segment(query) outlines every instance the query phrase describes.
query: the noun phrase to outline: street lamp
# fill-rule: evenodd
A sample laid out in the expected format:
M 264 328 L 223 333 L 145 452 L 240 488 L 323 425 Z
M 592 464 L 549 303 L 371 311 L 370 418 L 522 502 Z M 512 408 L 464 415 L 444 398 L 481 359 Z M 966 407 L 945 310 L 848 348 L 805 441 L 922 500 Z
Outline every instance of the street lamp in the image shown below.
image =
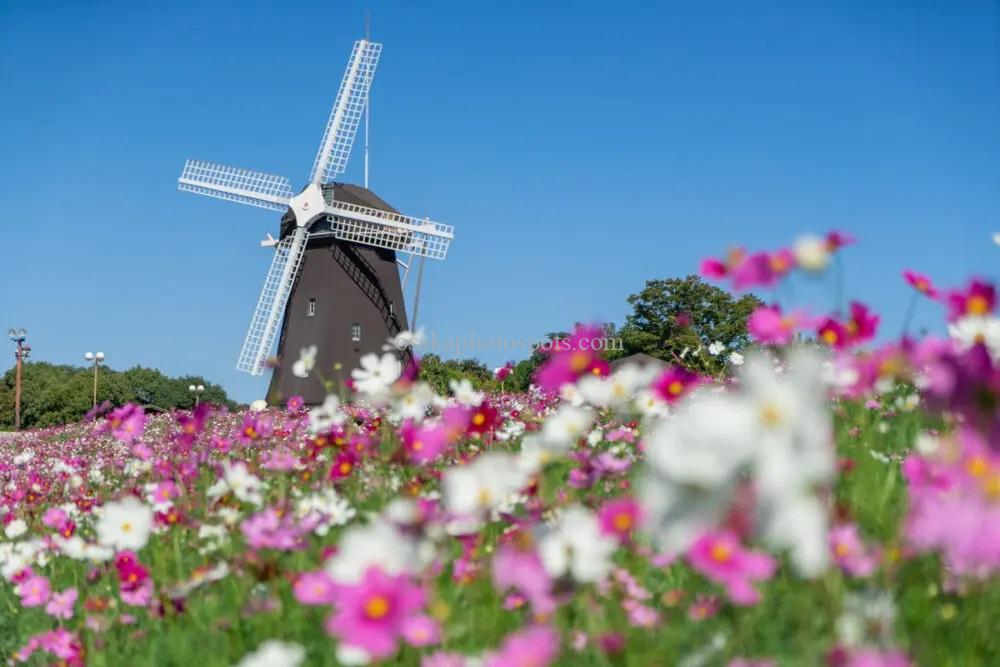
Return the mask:
M 92 363 L 94 372 L 93 381 L 93 408 L 96 409 L 97 405 L 98 368 L 100 364 L 105 358 L 104 352 L 98 352 L 95 354 L 88 351 L 84 356 L 85 360 Z
M 16 365 L 15 394 L 15 430 L 19 430 L 21 421 L 20 416 L 22 365 L 23 360 L 30 355 L 31 347 L 25 342 L 27 333 L 24 328 L 17 329 L 11 328 L 8 332 L 9 339 L 17 346 L 15 351 Z
M 200 384 L 196 385 L 192 384 L 189 387 L 189 391 L 194 394 L 195 400 L 195 407 L 199 406 L 200 399 L 200 395 L 206 388 Z

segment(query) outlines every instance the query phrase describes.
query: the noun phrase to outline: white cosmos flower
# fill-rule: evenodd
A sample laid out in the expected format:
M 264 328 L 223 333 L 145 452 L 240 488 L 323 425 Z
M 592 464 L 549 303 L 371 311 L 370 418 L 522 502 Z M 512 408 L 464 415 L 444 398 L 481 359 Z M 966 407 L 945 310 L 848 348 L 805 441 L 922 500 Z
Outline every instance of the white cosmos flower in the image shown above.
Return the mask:
M 995 244 L 1000 245 L 1000 232 L 992 234 L 992 240 L 993 240 Z
M 339 397 L 334 394 L 328 394 L 325 399 L 323 404 L 309 411 L 309 431 L 312 435 L 330 430 L 334 426 L 338 426 L 344 423 L 347 417 L 340 408 L 341 404 Z
M 477 407 L 481 404 L 485 397 L 484 393 L 476 391 L 471 383 L 468 379 L 464 378 L 460 380 L 449 380 L 449 386 L 458 403 L 471 407 Z
M 634 398 L 634 405 L 637 411 L 647 418 L 664 418 L 670 413 L 670 409 L 667 403 L 659 398 L 652 390 L 645 388 L 638 391 Z
M 370 654 L 362 648 L 345 643 L 341 643 L 337 645 L 336 656 L 339 663 L 346 666 L 351 667 L 359 665 L 366 665 L 370 663 L 372 659 Z
M 385 349 L 388 351 L 392 349 L 399 350 L 403 350 L 422 346 L 425 341 L 424 329 L 421 329 L 416 332 L 405 330 L 388 339 Z
M 714 341 L 708 346 L 708 351 L 712 356 L 716 356 L 722 353 L 725 349 L 725 345 L 720 341 Z
M 777 498 L 796 495 L 808 487 L 831 480 L 835 473 L 836 458 L 832 440 L 832 429 L 826 389 L 823 379 L 823 358 L 819 353 L 802 349 L 792 352 L 787 372 L 778 375 L 769 360 L 760 355 L 753 355 L 741 371 L 741 393 L 753 412 L 750 433 L 754 443 L 756 481 L 760 492 Z
M 950 335 L 964 350 L 978 343 L 984 344 L 994 359 L 1000 359 L 1000 318 L 988 316 L 966 316 L 947 326 Z
M 729 354 L 728 359 L 731 364 L 738 367 L 743 365 L 745 360 L 742 354 L 734 351 Z
M 467 465 L 449 468 L 443 475 L 442 486 L 444 505 L 449 512 L 459 515 L 480 516 L 499 507 L 511 495 L 516 493 L 527 484 L 528 476 L 518 464 L 518 456 L 501 452 L 489 452 L 480 456 Z
M 15 539 L 27 532 L 27 524 L 21 519 L 15 519 L 8 524 L 5 528 L 5 535 L 10 539 Z
M 565 451 L 572 447 L 585 433 L 593 422 L 593 414 L 587 409 L 570 405 L 563 405 L 552 415 L 547 418 L 542 427 L 542 435 L 545 445 L 557 451 Z
M 813 577 L 820 575 L 829 565 L 828 526 L 828 510 L 815 496 L 802 494 L 790 498 L 763 498 L 760 502 L 759 528 L 764 537 L 773 547 L 788 549 L 791 563 L 802 576 Z
M 236 667 L 298 667 L 305 658 L 305 650 L 301 645 L 272 639 L 264 642 L 255 651 L 245 655 L 236 665 Z
M 300 378 L 307 378 L 310 372 L 314 369 L 318 350 L 317 345 L 312 345 L 301 349 L 299 359 L 293 363 L 292 370 L 293 375 Z
M 102 545 L 118 551 L 129 549 L 137 552 L 146 545 L 153 528 L 153 512 L 151 508 L 133 496 L 128 496 L 119 501 L 106 504 L 102 509 L 101 514 L 95 525 L 98 541 Z
M 339 542 L 339 550 L 325 562 L 325 570 L 335 581 L 347 585 L 359 583 L 368 567 L 377 566 L 389 576 L 411 571 L 419 565 L 415 546 L 413 541 L 384 519 L 378 518 L 370 524 L 352 526 L 346 529 Z
M 797 239 L 793 244 L 792 251 L 798 265 L 807 271 L 820 272 L 826 269 L 830 259 L 830 253 L 825 239 L 814 235 L 805 235 Z
M 433 389 L 426 382 L 419 382 L 412 385 L 409 390 L 394 402 L 392 417 L 397 420 L 411 419 L 420 422 L 426 417 L 427 410 L 433 403 L 435 396 Z
M 239 500 L 260 506 L 263 501 L 262 494 L 263 484 L 261 480 L 250 472 L 245 463 L 241 461 L 231 462 L 225 461 L 223 465 L 223 479 L 226 486 Z
M 611 567 L 611 556 L 616 547 L 615 541 L 609 537 L 602 534 L 596 516 L 591 512 L 578 505 L 573 505 L 561 512 L 555 523 L 551 528 L 544 531 L 538 542 L 538 552 L 543 565 L 550 576 L 558 578 L 568 575 L 577 581 L 585 583 L 595 582 L 607 574 Z
M 363 356 L 360 361 L 361 368 L 352 370 L 352 376 L 356 390 L 371 397 L 380 397 L 386 394 L 391 386 L 399 377 L 402 371 L 400 362 L 395 355 L 388 353 L 382 355 L 381 357 L 374 353 L 370 353 Z

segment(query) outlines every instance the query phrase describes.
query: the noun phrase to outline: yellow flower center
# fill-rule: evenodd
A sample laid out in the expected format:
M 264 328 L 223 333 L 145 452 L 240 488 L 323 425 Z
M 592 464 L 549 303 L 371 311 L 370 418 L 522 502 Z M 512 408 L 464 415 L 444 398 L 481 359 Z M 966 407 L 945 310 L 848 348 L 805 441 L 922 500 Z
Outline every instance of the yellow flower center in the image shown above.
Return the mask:
M 728 562 L 732 556 L 732 550 L 728 545 L 721 543 L 716 543 L 712 545 L 710 552 L 710 557 L 715 561 L 721 563 Z
M 615 529 L 622 532 L 628 531 L 632 528 L 633 522 L 632 516 L 625 512 L 620 512 L 615 515 L 612 522 Z
M 577 350 L 572 353 L 570 359 L 570 367 L 573 372 L 580 373 L 586 369 L 590 362 L 590 356 L 584 351 Z
M 989 311 L 989 303 L 987 299 L 980 295 L 974 295 L 967 300 L 966 308 L 968 313 L 974 315 L 986 315 Z
M 484 424 L 486 420 L 486 416 L 481 412 L 477 412 L 474 416 L 472 420 L 473 424 L 480 426 Z
M 983 477 L 988 471 L 989 467 L 987 462 L 983 456 L 976 456 L 969 460 L 967 467 L 969 474 L 975 477 Z
M 364 607 L 364 612 L 367 617 L 371 619 L 382 619 L 389 613 L 390 605 L 388 599 L 384 596 L 380 595 L 376 595 L 366 600 Z
M 412 449 L 415 451 L 420 451 L 424 448 L 424 444 L 421 440 L 417 440 L 412 443 Z
M 679 395 L 683 390 L 683 383 L 678 380 L 673 380 L 668 386 L 668 393 L 675 396 Z
M 839 557 L 847 557 L 850 553 L 850 549 L 848 545 L 842 542 L 836 544 L 834 548 L 835 554 Z
M 762 423 L 767 427 L 777 427 L 783 420 L 783 415 L 778 406 L 773 403 L 767 403 L 761 408 L 760 416 Z
M 121 524 L 121 531 L 125 533 L 128 533 L 132 531 L 133 527 L 132 523 L 127 521 Z
M 827 329 L 822 332 L 822 339 L 828 344 L 832 345 L 837 343 L 839 337 L 835 330 L 831 329 Z

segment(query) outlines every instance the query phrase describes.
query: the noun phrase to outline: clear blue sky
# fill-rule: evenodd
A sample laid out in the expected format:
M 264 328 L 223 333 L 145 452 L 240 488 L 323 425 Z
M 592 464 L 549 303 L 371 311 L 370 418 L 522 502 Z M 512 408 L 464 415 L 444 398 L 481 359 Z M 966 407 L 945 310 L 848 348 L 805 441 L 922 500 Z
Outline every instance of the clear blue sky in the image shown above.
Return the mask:
M 0 213 L 4 248 L 0 272 L 0 327 L 27 326 L 37 360 L 81 364 L 84 351 L 102 349 L 116 369 L 142 364 L 173 374 L 200 373 L 245 401 L 263 395 L 266 381 L 237 373 L 233 366 L 270 257 L 256 243 L 278 223 L 272 213 L 176 192 L 176 177 L 188 156 L 279 173 L 304 186 L 353 40 L 362 35 L 366 7 L 373 12 L 373 37 L 385 44 L 373 91 L 372 188 L 402 211 L 456 225 L 456 239 L 445 263 L 428 263 L 420 320 L 440 336 L 537 337 L 581 319 L 624 320 L 627 296 L 649 279 L 693 273 L 700 259 L 741 241 L 753 247 L 776 247 L 802 232 L 842 228 L 862 240 L 846 253 L 846 291 L 884 312 L 886 332 L 898 331 L 908 293 L 898 273 L 913 266 L 950 285 L 973 273 L 996 277 L 1000 252 L 988 237 L 1000 228 L 1000 11 L 995 0 L 873 2 L 858 0 L 516 3 L 464 2 L 179 2 L 7 2 L 0 4 Z M 356 150 L 345 180 L 360 182 L 362 159 Z M 925 306 L 919 320 L 930 325 L 939 313 Z M 481 354 L 492 365 L 516 354 Z M 818 286 L 814 291 L 829 308 L 829 290 Z

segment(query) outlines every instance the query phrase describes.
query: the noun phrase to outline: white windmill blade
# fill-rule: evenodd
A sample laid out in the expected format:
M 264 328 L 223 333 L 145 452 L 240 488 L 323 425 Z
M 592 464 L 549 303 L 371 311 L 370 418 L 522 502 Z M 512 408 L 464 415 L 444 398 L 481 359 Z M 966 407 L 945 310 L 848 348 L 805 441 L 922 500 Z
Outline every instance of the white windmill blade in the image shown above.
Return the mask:
M 359 39 L 355 44 L 336 98 L 310 177 L 311 183 L 327 183 L 345 170 L 358 127 L 368 101 L 369 91 L 382 46 L 382 44 Z
M 299 270 L 309 235 L 303 227 L 296 227 L 295 231 L 275 245 L 275 253 L 250 324 L 249 329 L 239 356 L 236 369 L 255 375 L 263 374 L 268 357 L 278 330 L 285 307 Z
M 276 211 L 285 211 L 293 193 L 290 183 L 286 177 L 203 161 L 187 160 L 179 180 L 177 189 Z
M 454 236 L 452 226 L 382 210 L 335 200 L 327 205 L 326 209 L 335 237 L 341 240 L 408 253 L 433 259 L 444 259 Z

